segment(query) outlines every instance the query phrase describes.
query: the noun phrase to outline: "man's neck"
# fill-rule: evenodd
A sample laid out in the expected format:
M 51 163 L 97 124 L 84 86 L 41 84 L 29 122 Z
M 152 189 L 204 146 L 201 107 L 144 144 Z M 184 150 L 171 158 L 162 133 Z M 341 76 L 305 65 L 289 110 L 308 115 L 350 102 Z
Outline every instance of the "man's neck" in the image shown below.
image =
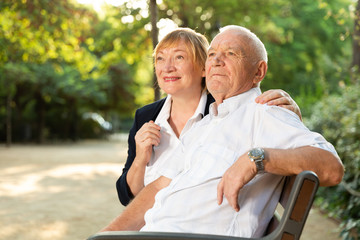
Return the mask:
M 239 95 L 248 91 L 252 89 L 252 88 L 256 88 L 258 86 L 254 85 L 252 87 L 245 89 L 241 89 L 243 90 L 230 94 L 212 94 L 212 95 L 214 98 L 217 106 L 219 106 L 222 102 L 223 104 L 223 101 L 232 97 Z

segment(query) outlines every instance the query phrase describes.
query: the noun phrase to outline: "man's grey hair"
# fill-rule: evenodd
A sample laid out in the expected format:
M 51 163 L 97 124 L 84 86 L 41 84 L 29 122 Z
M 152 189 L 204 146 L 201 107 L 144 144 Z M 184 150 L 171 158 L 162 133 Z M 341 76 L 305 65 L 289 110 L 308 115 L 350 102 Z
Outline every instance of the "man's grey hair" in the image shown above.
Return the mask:
M 259 57 L 261 59 L 256 59 L 256 63 L 257 62 L 260 60 L 264 60 L 267 64 L 268 61 L 267 52 L 265 47 L 261 40 L 252 32 L 248 29 L 244 27 L 235 25 L 230 25 L 220 28 L 219 32 L 221 33 L 227 30 L 235 30 L 241 33 L 246 35 L 252 42 L 253 48 L 255 52 L 255 55 Z

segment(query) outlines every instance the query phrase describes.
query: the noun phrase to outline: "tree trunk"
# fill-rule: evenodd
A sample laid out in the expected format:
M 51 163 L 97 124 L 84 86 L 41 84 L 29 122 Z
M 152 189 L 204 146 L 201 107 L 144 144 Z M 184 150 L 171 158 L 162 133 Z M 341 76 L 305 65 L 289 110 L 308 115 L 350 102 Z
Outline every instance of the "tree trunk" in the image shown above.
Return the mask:
M 75 98 L 71 106 L 70 113 L 71 128 L 70 129 L 70 139 L 75 142 L 77 141 L 79 137 L 78 136 L 78 120 L 79 118 L 78 113 L 77 102 Z
M 6 146 L 9 147 L 11 146 L 12 140 L 12 124 L 11 120 L 12 116 L 11 102 L 12 100 L 11 95 L 11 91 L 8 87 L 9 90 L 8 91 L 6 102 Z
M 355 12 L 354 26 L 353 43 L 353 55 L 352 66 L 353 72 L 352 70 L 353 76 L 352 78 L 355 84 L 356 81 L 359 81 L 360 69 L 360 0 L 358 0 Z
M 37 142 L 40 144 L 44 143 L 45 137 L 45 131 L 44 133 L 45 127 L 45 103 L 41 95 L 39 94 L 38 93 L 37 100 L 37 105 L 36 109 L 37 119 Z
M 150 10 L 151 24 L 152 28 L 151 33 L 152 38 L 153 48 L 154 49 L 158 43 L 158 33 L 159 31 L 157 25 L 158 11 L 157 7 L 156 0 L 150 0 Z M 158 84 L 156 75 L 154 70 L 153 77 L 153 81 L 155 101 L 159 100 L 160 98 L 160 90 Z

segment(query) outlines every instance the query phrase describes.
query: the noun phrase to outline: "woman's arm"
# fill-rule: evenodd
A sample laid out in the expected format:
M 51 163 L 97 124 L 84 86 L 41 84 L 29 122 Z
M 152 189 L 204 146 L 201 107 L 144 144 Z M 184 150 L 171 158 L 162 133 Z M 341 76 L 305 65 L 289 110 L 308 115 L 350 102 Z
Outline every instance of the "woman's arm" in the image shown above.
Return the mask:
M 116 185 L 118 197 L 120 201 L 124 206 L 128 205 L 130 201 L 134 198 L 133 194 L 128 183 L 127 176 L 130 169 L 135 159 L 137 149 L 135 140 L 135 136 L 138 131 L 145 123 L 155 119 L 161 110 L 165 102 L 166 98 L 160 100 L 151 104 L 145 106 L 139 109 L 135 112 L 134 121 L 131 129 L 129 133 L 128 142 L 128 154 L 126 162 L 121 175 L 117 181 Z
M 107 226 L 100 231 L 123 231 L 127 230 L 137 231 L 141 229 L 145 224 L 144 216 L 147 210 L 151 208 L 155 201 L 155 197 L 156 193 L 170 184 L 171 179 L 161 176 L 156 180 L 145 187 L 131 203 L 125 209 L 121 214 L 117 217 Z
M 136 155 L 135 136 L 136 133 L 138 129 L 137 118 L 137 112 L 136 112 L 133 125 L 129 133 L 128 140 L 128 154 L 126 162 L 122 172 L 122 174 L 119 178 L 116 183 L 116 186 L 118 197 L 122 205 L 127 206 L 134 197 L 134 196 L 131 192 L 130 188 L 128 185 L 126 178 L 127 178 L 127 174 L 134 160 Z
M 141 191 L 144 186 L 144 178 L 146 166 L 150 159 L 152 154 L 153 146 L 158 146 L 160 142 L 160 127 L 152 121 L 148 121 L 150 122 L 144 124 L 135 135 L 136 149 L 136 156 L 134 160 L 132 165 L 129 170 L 126 177 L 127 182 L 132 194 L 135 196 Z

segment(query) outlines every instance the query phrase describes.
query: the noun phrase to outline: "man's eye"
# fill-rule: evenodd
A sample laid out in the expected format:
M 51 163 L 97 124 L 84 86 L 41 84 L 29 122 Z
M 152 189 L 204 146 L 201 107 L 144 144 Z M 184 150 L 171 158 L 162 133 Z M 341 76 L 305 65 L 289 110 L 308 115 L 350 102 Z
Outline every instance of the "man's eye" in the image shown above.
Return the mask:
M 228 52 L 228 55 L 232 56 L 236 54 L 233 52 Z

